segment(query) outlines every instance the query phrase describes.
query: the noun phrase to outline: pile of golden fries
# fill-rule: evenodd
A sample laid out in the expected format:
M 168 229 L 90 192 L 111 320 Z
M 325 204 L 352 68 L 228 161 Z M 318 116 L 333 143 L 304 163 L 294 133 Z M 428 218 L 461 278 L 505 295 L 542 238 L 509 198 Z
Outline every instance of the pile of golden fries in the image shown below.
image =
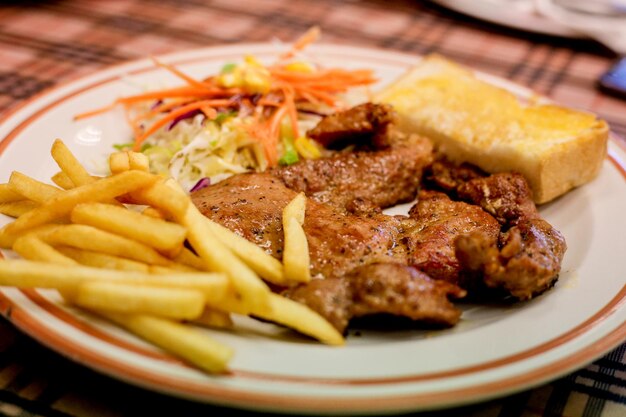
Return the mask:
M 265 281 L 281 286 L 310 280 L 308 247 L 303 227 L 306 199 L 300 194 L 283 211 L 283 221 L 285 233 L 284 265 L 259 247 L 202 215 L 175 181 L 148 173 L 148 161 L 142 153 L 116 152 L 109 157 L 110 177 L 95 177 L 89 174 L 61 140 L 56 140 L 50 152 L 61 170 L 51 178 L 57 186 L 41 182 L 18 172 L 13 172 L 7 184 L 0 184 L 0 213 L 17 218 L 0 230 L 0 247 L 15 250 L 24 260 L 0 260 L 0 285 L 28 288 L 55 288 L 67 302 L 104 317 L 146 340 L 209 372 L 223 372 L 233 354 L 232 349 L 214 340 L 195 326 L 226 328 L 234 326 L 230 314 L 250 315 L 286 326 L 331 345 L 343 345 L 343 337 L 323 318 L 307 307 L 271 292 Z

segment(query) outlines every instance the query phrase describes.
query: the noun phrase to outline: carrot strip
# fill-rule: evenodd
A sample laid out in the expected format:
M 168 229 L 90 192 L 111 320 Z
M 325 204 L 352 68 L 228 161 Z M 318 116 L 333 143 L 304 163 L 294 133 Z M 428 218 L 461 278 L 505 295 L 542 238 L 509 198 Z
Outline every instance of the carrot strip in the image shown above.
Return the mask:
M 82 113 L 79 114 L 74 116 L 74 120 L 79 120 L 84 118 L 88 118 L 93 116 L 107 112 L 111 110 L 116 107 L 117 103 L 114 102 L 114 103 L 104 107 L 89 111 Z
M 185 74 L 173 66 L 167 64 L 160 61 L 156 58 L 152 57 L 152 61 L 157 65 L 167 70 L 196 88 L 203 89 L 209 88 L 210 86 L 191 77 Z
M 228 106 L 233 103 L 229 100 L 205 100 L 203 101 L 195 102 L 181 107 L 169 113 L 165 116 L 157 121 L 148 129 L 142 134 L 135 137 L 135 144 L 133 150 L 138 151 L 142 142 L 159 129 L 171 121 L 172 121 L 178 117 L 183 115 L 188 112 L 199 109 L 203 106 Z
M 319 26 L 314 26 L 309 29 L 301 36 L 296 40 L 289 51 L 281 55 L 280 59 L 286 59 L 291 57 L 308 46 L 310 44 L 316 41 L 319 37 L 321 32 Z
M 174 99 L 170 102 L 164 103 L 147 112 L 141 114 L 137 116 L 134 120 L 136 122 L 143 120 L 148 119 L 157 115 L 163 112 L 170 110 L 175 107 L 187 104 L 193 101 L 193 99 L 186 98 L 186 99 L 180 98 L 182 99 Z
M 213 108 L 205 105 L 200 107 L 201 110 L 208 119 L 212 120 L 216 118 L 217 116 L 217 111 Z

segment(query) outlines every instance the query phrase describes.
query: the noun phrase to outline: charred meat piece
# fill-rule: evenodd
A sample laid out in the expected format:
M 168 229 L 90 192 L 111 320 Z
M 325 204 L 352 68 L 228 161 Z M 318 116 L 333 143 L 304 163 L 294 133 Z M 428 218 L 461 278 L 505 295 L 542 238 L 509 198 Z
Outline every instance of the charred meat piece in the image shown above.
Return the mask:
M 456 254 L 460 262 L 466 270 L 477 272 L 483 276 L 484 283 L 490 288 L 502 288 L 518 299 L 525 300 L 541 293 L 551 287 L 557 280 L 566 246 L 563 236 L 547 222 L 537 217 L 529 219 L 521 219 L 517 224 L 501 235 L 497 241 L 482 232 L 477 232 L 464 236 L 459 237 L 456 242 Z
M 454 196 L 458 187 L 473 179 L 485 177 L 487 175 L 478 168 L 469 164 L 456 165 L 449 161 L 444 159 L 439 159 L 432 164 L 426 176 L 426 181 L 435 188 L 438 188 L 447 193 L 450 193 Z
M 454 241 L 460 236 L 478 231 L 495 241 L 500 231 L 500 226 L 494 218 L 479 207 L 462 202 L 454 201 L 444 194 L 436 191 L 420 191 L 418 198 L 418 203 L 413 206 L 409 213 L 410 218 L 414 220 L 413 226 L 405 229 L 403 241 L 407 248 L 407 254 L 408 264 L 417 268 L 435 279 L 444 280 L 464 287 L 470 283 L 465 282 L 462 273 L 462 267 L 455 253 Z
M 459 198 L 480 206 L 492 215 L 503 225 L 514 225 L 523 220 L 537 218 L 539 214 L 532 198 L 532 192 L 525 179 L 521 174 L 513 173 L 498 173 L 482 178 L 472 179 L 460 185 L 457 190 Z
M 288 188 L 298 192 L 303 192 L 315 201 L 348 210 L 356 204 L 383 208 L 410 201 L 414 199 L 419 186 L 423 169 L 431 163 L 432 145 L 428 140 L 422 139 L 411 145 L 394 147 L 379 151 L 362 151 L 346 153 L 339 153 L 331 157 L 312 160 L 304 160 L 290 166 L 273 169 L 271 173 L 282 181 Z
M 387 263 L 385 264 L 372 264 L 358 268 L 341 278 L 321 280 L 315 280 L 287 291 L 282 294 L 308 306 L 324 317 L 340 332 L 344 332 L 352 318 L 378 314 L 389 314 L 444 326 L 452 326 L 458 322 L 461 312 L 450 302 L 449 298 L 462 298 L 466 291 L 446 282 L 433 280 L 416 269 L 400 264 Z
M 383 149 L 389 146 L 391 141 L 393 126 L 396 121 L 397 117 L 391 106 L 384 104 L 365 103 L 346 110 L 324 117 L 317 126 L 307 132 L 307 135 L 327 148 L 339 149 L 347 144 L 369 144 L 378 149 Z
M 303 228 L 307 236 L 311 261 L 311 272 L 313 276 L 322 276 L 326 278 L 340 277 L 357 267 L 375 262 L 393 261 L 392 250 L 397 244 L 399 221 L 389 216 L 378 215 L 365 217 L 351 215 L 327 205 L 308 200 Z M 263 172 L 237 175 L 191 194 L 193 202 L 205 216 L 221 224 L 260 246 L 278 259 L 282 258 L 283 241 L 282 210 L 298 194 L 283 185 L 279 179 Z

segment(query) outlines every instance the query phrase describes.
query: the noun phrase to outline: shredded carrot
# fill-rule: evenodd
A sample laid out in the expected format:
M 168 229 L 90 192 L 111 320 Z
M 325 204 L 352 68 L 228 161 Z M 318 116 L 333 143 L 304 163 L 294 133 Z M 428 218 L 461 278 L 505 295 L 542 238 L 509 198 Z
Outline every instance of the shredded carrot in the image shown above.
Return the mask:
M 95 116 L 99 114 L 105 113 L 111 110 L 116 107 L 117 103 L 114 103 L 107 106 L 93 110 L 78 114 L 74 116 L 74 120 L 78 120 Z
M 321 33 L 319 26 L 314 26 L 309 29 L 300 37 L 296 40 L 289 51 L 281 55 L 281 59 L 286 59 L 290 58 L 298 52 L 306 48 L 310 44 L 316 41 L 319 37 Z
M 176 68 L 168 64 L 164 63 L 160 61 L 156 58 L 152 56 L 152 61 L 157 65 L 167 70 L 185 81 L 190 85 L 200 89 L 205 89 L 210 87 L 210 86 L 191 77 L 185 74 Z
M 210 120 L 212 120 L 216 118 L 217 116 L 217 112 L 214 108 L 204 105 L 206 106 L 201 106 L 200 108 L 204 115 Z

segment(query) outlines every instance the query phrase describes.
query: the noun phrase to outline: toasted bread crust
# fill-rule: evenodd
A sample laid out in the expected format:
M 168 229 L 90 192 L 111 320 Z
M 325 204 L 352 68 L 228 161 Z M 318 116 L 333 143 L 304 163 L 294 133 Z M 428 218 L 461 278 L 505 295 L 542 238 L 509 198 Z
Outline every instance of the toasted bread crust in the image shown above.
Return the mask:
M 525 104 L 510 92 L 475 78 L 473 73 L 439 56 L 429 56 L 377 95 L 375 100 L 393 105 L 400 116 L 400 129 L 430 137 L 440 151 L 453 161 L 471 163 L 490 173 L 513 171 L 523 174 L 532 188 L 535 203 L 545 203 L 596 177 L 606 156 L 609 128 L 606 122 L 589 113 L 553 105 L 537 104 Z

